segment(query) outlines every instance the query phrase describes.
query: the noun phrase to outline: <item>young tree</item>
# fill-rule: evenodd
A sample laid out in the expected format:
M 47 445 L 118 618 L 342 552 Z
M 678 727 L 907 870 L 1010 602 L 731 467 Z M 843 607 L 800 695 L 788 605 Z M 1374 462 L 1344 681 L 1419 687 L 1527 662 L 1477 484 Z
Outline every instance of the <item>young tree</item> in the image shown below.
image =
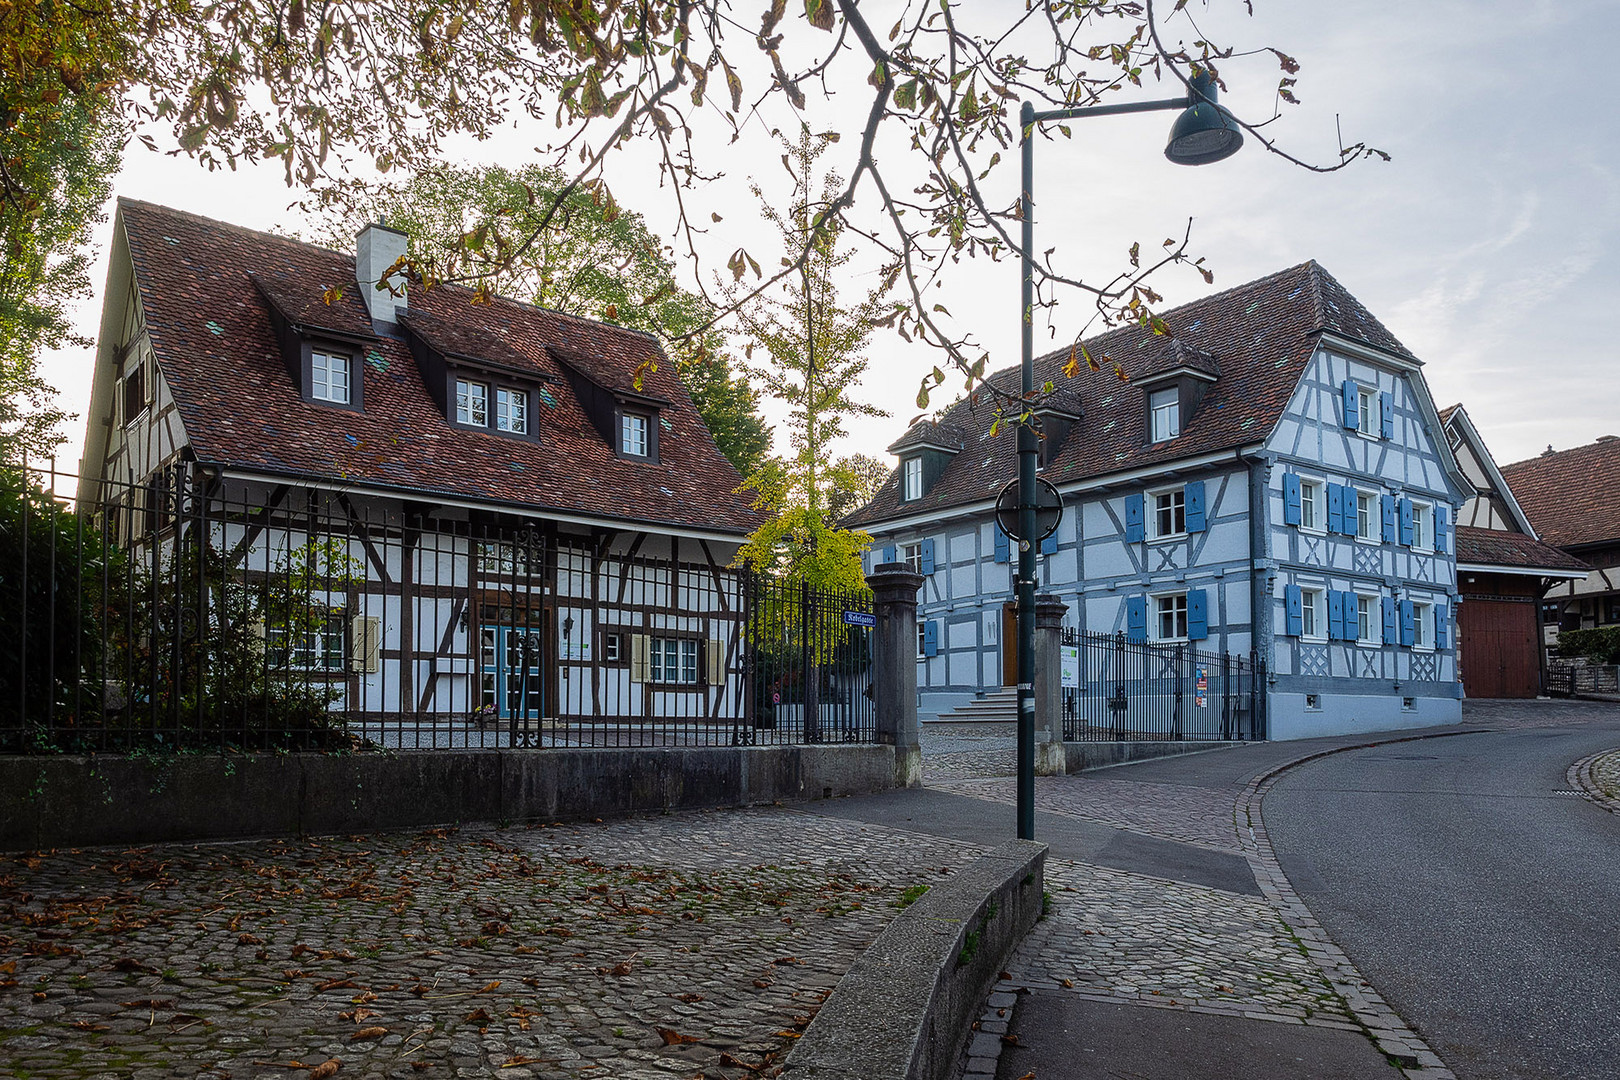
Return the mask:
M 892 470 L 889 464 L 873 456 L 858 453 L 838 459 L 833 465 L 831 486 L 827 498 L 828 519 L 838 522 L 871 501 L 887 479 Z
M 712 328 L 713 306 L 677 284 L 671 256 L 639 215 L 580 187 L 569 190 L 567 177 L 561 171 L 532 165 L 518 169 L 435 167 L 401 182 L 368 185 L 354 206 L 330 215 L 317 240 L 337 248 L 349 246 L 355 221 L 381 219 L 409 234 L 409 257 L 418 264 L 456 277 L 467 259 L 489 253 L 496 257 L 496 269 L 479 279 L 479 289 L 563 312 L 596 318 L 654 334 L 664 344 L 722 453 L 747 477 L 768 452 L 771 432 L 758 411 L 758 395 L 733 372 L 720 334 Z M 541 227 L 541 219 L 553 205 L 557 209 Z

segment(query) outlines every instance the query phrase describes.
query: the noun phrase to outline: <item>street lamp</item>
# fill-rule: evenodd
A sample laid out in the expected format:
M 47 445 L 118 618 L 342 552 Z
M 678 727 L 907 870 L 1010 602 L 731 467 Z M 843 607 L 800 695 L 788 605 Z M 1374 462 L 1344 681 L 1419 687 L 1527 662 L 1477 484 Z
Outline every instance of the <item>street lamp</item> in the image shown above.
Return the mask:
M 1041 111 L 1025 101 L 1020 112 L 1022 162 L 1021 231 L 1021 390 L 1026 404 L 1034 394 L 1033 347 L 1033 138 L 1035 127 L 1040 123 L 1090 117 L 1175 109 L 1183 110 L 1173 125 L 1165 151 L 1166 158 L 1176 164 L 1201 165 L 1223 160 L 1239 150 L 1243 140 L 1241 126 L 1216 103 L 1217 93 L 1213 77 L 1206 70 L 1191 77 L 1189 94 L 1180 98 Z M 1034 838 L 1034 648 L 1035 568 L 1037 437 L 1031 421 L 1022 419 L 1016 432 L 1019 463 L 1019 546 L 1017 596 L 1017 697 L 1018 713 L 1017 836 L 1022 839 Z

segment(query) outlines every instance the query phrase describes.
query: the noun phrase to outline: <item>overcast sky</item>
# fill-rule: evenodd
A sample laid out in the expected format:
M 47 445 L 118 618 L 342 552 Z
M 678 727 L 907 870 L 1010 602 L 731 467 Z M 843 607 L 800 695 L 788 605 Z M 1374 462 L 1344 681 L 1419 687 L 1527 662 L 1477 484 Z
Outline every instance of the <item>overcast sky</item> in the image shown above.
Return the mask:
M 1218 274 L 1213 287 L 1182 271 L 1158 283 L 1175 303 L 1315 258 L 1422 359 L 1437 405 L 1464 401 L 1500 464 L 1620 431 L 1620 379 L 1611 317 L 1620 307 L 1620 125 L 1612 104 L 1611 50 L 1620 37 L 1620 4 L 1612 0 L 1293 0 L 1255 0 L 1256 16 L 1235 25 L 1245 42 L 1276 45 L 1301 60 L 1300 105 L 1277 130 L 1293 150 L 1331 160 L 1338 121 L 1347 141 L 1366 140 L 1394 158 L 1320 176 L 1291 166 L 1251 145 L 1224 163 L 1194 170 L 1169 165 L 1161 155 L 1171 113 L 1091 120 L 1075 125 L 1072 138 L 1037 147 L 1037 247 L 1081 275 L 1113 271 L 1134 239 L 1149 247 L 1193 222 L 1193 244 Z M 210 174 L 187 161 L 155 155 L 134 145 L 114 191 L 256 228 L 303 228 L 277 167 Z M 980 262 L 959 265 L 942 295 L 963 325 L 991 351 L 993 368 L 1017 363 L 1017 265 Z M 917 381 L 935 359 L 879 332 L 864 393 L 895 412 L 889 420 L 856 423 L 843 450 L 881 454 L 912 415 Z M 775 152 L 758 140 L 754 157 L 727 154 L 728 178 L 708 193 L 729 211 L 707 258 L 721 268 L 732 245 L 758 228 L 743 184 L 752 172 L 773 183 L 782 171 Z M 1266 114 L 1278 74 L 1275 62 L 1259 58 L 1223 67 L 1230 105 L 1245 115 Z M 646 162 L 624 154 L 608 175 L 623 201 L 661 225 L 668 218 Z M 90 355 L 77 350 L 48 357 L 45 370 L 73 412 L 87 410 Z M 517 131 L 478 146 L 480 159 L 523 165 L 535 140 Z M 98 231 L 97 295 L 80 307 L 80 331 L 96 334 L 110 225 Z M 815 124 L 854 128 L 860 117 L 833 103 L 815 103 Z M 1086 306 L 1076 298 L 1057 310 L 1055 341 L 1071 338 Z M 62 456 L 78 458 L 82 418 Z M 1163 87 L 1148 87 L 1142 97 L 1168 97 Z

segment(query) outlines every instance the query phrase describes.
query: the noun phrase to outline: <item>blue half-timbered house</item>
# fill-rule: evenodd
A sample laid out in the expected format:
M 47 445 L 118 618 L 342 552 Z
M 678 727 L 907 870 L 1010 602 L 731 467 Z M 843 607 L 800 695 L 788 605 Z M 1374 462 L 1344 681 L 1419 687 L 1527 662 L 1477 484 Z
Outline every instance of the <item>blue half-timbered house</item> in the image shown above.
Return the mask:
M 1037 360 L 1037 383 L 1050 380 L 1060 391 L 1041 406 L 1041 472 L 1063 495 L 1065 512 L 1056 532 L 1039 545 L 1039 590 L 1062 598 L 1075 629 L 1259 657 L 1267 663 L 1269 735 L 1278 738 L 1456 722 L 1461 712 L 1453 624 L 1456 600 L 1455 510 L 1472 492 L 1447 443 L 1419 361 L 1326 271 L 1312 261 L 1164 313 L 1168 335 L 1132 326 L 1087 341 L 1101 369 L 1065 376 L 1074 353 L 1067 347 Z M 1015 684 L 1012 575 L 1016 551 L 992 521 L 994 496 L 1016 471 L 1010 424 L 992 436 L 992 397 L 980 391 L 912 429 L 890 447 L 900 465 L 872 502 L 849 519 L 876 538 L 870 561 L 907 560 L 926 577 L 919 612 L 919 683 L 924 717 L 939 716 Z M 1015 391 L 1019 372 L 1007 368 L 989 381 Z

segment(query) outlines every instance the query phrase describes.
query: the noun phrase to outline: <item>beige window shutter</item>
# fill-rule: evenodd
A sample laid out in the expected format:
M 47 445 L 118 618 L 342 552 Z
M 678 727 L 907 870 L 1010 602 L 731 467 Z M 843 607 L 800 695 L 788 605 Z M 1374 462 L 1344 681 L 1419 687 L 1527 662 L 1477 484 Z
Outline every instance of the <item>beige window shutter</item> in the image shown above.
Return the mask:
M 380 617 L 357 615 L 350 622 L 351 666 L 356 672 L 377 673 L 380 665 L 381 632 Z
M 648 636 L 643 634 L 630 635 L 630 677 L 632 682 L 648 682 L 649 666 L 650 641 Z
M 710 639 L 705 642 L 706 666 L 706 681 L 711 685 L 719 685 L 724 682 L 725 672 L 725 648 L 722 641 L 715 639 Z

